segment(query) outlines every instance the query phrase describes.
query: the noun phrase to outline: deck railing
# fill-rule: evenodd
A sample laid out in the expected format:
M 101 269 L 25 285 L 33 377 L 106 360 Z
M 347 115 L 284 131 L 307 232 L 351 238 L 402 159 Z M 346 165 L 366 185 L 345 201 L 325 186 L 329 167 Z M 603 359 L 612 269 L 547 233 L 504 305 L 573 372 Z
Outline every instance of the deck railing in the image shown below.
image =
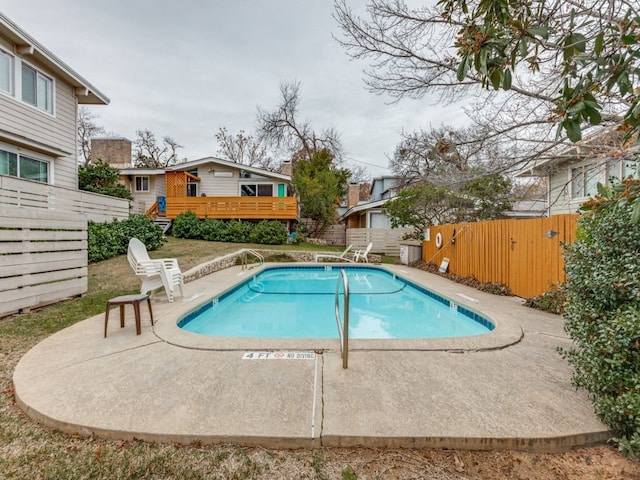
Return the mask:
M 166 218 L 175 219 L 181 213 L 191 211 L 199 218 L 232 219 L 268 219 L 289 220 L 298 219 L 298 207 L 297 200 L 293 197 L 166 197 Z

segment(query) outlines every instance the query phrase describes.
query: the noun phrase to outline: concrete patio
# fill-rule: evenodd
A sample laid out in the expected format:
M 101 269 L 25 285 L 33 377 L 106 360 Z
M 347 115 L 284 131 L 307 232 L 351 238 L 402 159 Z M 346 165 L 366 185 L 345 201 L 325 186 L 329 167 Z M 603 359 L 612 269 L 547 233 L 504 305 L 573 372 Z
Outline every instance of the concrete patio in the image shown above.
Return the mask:
M 32 419 L 69 433 L 119 439 L 139 439 L 164 442 L 238 443 L 271 447 L 306 448 L 324 446 L 368 446 L 558 451 L 603 441 L 610 437 L 607 429 L 596 417 L 584 391 L 576 391 L 570 382 L 571 369 L 557 352 L 557 348 L 570 346 L 559 317 L 524 307 L 516 298 L 492 296 L 421 271 L 402 266 L 386 267 L 492 319 L 497 328 L 486 335 L 453 339 L 389 340 L 350 340 L 349 368 L 343 370 L 338 340 L 273 340 L 206 337 L 184 332 L 175 325 L 177 319 L 207 299 L 216 295 L 255 271 L 232 267 L 185 284 L 185 296 L 170 304 L 160 292 L 153 297 L 155 327 L 151 327 L 146 307 L 142 308 L 142 335 L 136 336 L 132 310 L 127 308 L 126 327 L 121 329 L 116 314 L 111 319 L 107 338 L 103 337 L 104 315 L 88 318 L 44 340 L 22 358 L 13 374 L 17 402 Z M 257 353 L 247 360 L 248 351 Z

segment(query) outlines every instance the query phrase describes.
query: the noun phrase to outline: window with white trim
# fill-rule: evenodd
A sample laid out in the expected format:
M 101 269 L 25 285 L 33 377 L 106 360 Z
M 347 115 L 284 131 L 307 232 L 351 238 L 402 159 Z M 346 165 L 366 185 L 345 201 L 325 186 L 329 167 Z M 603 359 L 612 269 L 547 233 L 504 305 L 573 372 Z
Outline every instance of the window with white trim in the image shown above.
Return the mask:
M 13 95 L 14 75 L 14 57 L 8 53 L 0 49 L 0 91 Z
M 27 103 L 53 115 L 53 80 L 26 64 L 22 62 L 22 100 Z
M 273 184 L 241 184 L 240 186 L 241 196 L 273 196 Z
M 638 161 L 622 160 L 622 167 L 621 178 L 633 177 L 634 178 L 640 178 L 640 162 Z
M 597 163 L 596 165 L 595 163 L 571 169 L 571 194 L 572 198 L 581 198 L 590 196 L 597 193 L 598 173 Z
M 49 179 L 49 162 L 37 159 L 27 156 L 10 152 L 4 150 L 0 150 L 0 174 L 13 176 L 25 179 L 48 183 Z
M 135 191 L 138 192 L 149 192 L 149 177 L 147 176 L 136 176 L 135 179 Z
M 607 162 L 607 180 L 614 183 L 622 179 L 629 177 L 636 178 L 640 178 L 640 161 L 635 160 L 615 159 Z

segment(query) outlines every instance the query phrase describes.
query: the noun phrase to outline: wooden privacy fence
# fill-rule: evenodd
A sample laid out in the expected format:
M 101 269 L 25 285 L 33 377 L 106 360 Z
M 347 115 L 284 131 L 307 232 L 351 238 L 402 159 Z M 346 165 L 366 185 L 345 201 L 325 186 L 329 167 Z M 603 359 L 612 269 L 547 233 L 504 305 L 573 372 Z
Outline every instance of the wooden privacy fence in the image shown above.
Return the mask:
M 88 220 L 96 222 L 109 222 L 116 218 L 121 220 L 129 217 L 129 200 L 62 187 L 8 176 L 0 175 L 0 206 L 12 206 L 45 209 L 72 212 L 79 214 L 86 215 Z
M 26 310 L 38 306 L 53 303 L 60 300 L 85 293 L 88 287 L 87 272 L 87 218 L 81 215 L 42 209 L 34 209 L 3 206 L 0 210 L 0 315 Z
M 552 284 L 565 281 L 564 264 L 561 244 L 574 242 L 578 215 L 556 215 L 547 218 L 529 219 L 512 219 L 470 223 L 452 224 L 433 226 L 425 230 L 425 238 L 423 242 L 422 259 L 427 262 L 440 264 L 445 257 L 449 259 L 448 272 L 467 277 L 472 276 L 482 282 L 501 283 L 507 285 L 514 294 L 526 298 L 530 298 L 544 293 Z M 436 246 L 436 238 L 442 238 L 441 249 Z

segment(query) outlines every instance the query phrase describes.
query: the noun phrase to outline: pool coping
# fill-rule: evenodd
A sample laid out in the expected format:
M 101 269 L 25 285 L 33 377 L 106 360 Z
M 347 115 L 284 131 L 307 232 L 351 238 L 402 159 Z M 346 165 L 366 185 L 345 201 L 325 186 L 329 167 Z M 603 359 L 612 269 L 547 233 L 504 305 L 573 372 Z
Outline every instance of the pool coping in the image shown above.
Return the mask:
M 387 341 L 362 341 L 352 351 L 348 370 L 342 368 L 338 340 L 327 343 L 326 350 L 319 341 L 247 344 L 247 339 L 207 339 L 204 343 L 175 344 L 179 314 L 195 307 L 205 292 L 222 291 L 254 271 L 233 267 L 185 284 L 185 296 L 170 304 L 162 294 L 153 295 L 154 328 L 143 311 L 142 335 L 136 335 L 129 308 L 125 328 L 110 322 L 108 338 L 103 338 L 104 315 L 96 315 L 45 338 L 22 357 L 12 374 L 16 403 L 30 418 L 67 433 L 112 439 L 191 444 L 233 443 L 271 448 L 367 447 L 446 448 L 556 452 L 606 441 L 612 434 L 596 417 L 587 395 L 570 384 L 571 370 L 556 348 L 571 345 L 559 317 L 522 306 L 520 298 L 497 297 L 406 266 L 387 266 L 413 281 L 434 282 L 437 294 L 456 299 L 496 321 L 496 329 L 479 342 L 469 342 L 463 350 L 458 339 L 448 345 L 440 339 L 405 343 L 389 346 L 379 344 Z M 295 350 L 314 353 L 314 360 L 287 360 L 245 361 L 242 354 L 250 350 Z
M 226 337 L 209 336 L 186 331 L 178 326 L 179 320 L 205 303 L 233 289 L 249 275 L 256 275 L 266 269 L 285 265 L 279 263 L 267 263 L 253 269 L 240 269 L 225 277 L 224 281 L 216 283 L 208 293 L 200 292 L 184 299 L 166 314 L 157 317 L 158 321 L 153 328 L 154 334 L 163 341 L 175 346 L 191 349 L 222 351 L 257 349 L 268 350 L 319 350 L 339 348 L 339 338 L 319 339 L 310 339 Z M 491 298 L 480 292 L 473 296 L 453 291 L 449 293 L 434 292 L 439 296 L 480 315 L 492 322 L 495 328 L 491 331 L 480 335 L 442 338 L 399 339 L 349 339 L 349 350 L 360 351 L 482 351 L 506 348 L 521 341 L 524 334 L 523 329 L 502 312 L 491 307 Z M 425 277 L 417 275 L 408 268 L 388 265 L 371 265 L 403 278 L 410 282 L 432 291 L 425 282 Z M 319 266 L 315 263 L 297 263 L 292 266 Z M 337 267 L 341 264 L 330 264 Z

